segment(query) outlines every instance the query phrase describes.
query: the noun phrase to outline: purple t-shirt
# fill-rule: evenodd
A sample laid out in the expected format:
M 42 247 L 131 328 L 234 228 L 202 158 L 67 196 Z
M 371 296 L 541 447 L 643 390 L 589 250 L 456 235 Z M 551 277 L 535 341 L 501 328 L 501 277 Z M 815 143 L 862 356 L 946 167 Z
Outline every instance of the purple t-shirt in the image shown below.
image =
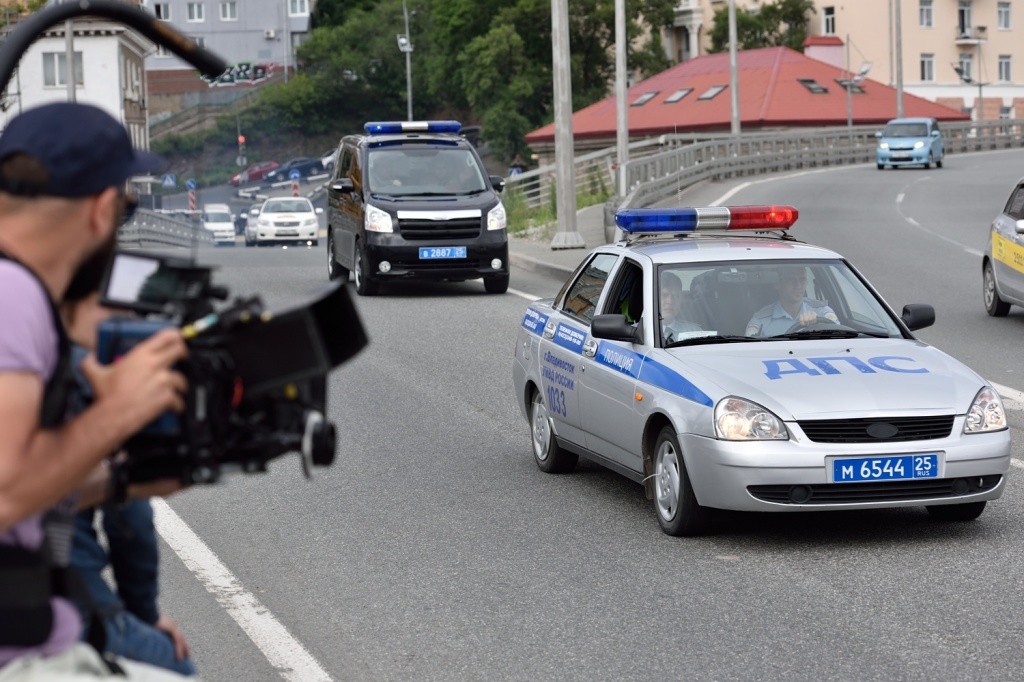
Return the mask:
M 58 361 L 58 336 L 54 325 L 47 292 L 33 276 L 20 266 L 9 261 L 0 260 L 0 320 L 5 321 L 0 327 L 0 372 L 33 372 L 45 384 L 54 372 Z M 0 646 L 0 667 L 24 654 L 52 655 L 66 650 L 78 640 L 81 629 L 79 615 L 71 603 L 61 598 L 52 598 L 51 603 L 53 610 L 53 629 L 48 640 L 41 646 L 29 648 L 7 647 Z M 13 528 L 0 534 L 0 543 L 36 550 L 42 546 L 44 536 L 42 523 L 43 515 L 38 514 L 16 524 Z

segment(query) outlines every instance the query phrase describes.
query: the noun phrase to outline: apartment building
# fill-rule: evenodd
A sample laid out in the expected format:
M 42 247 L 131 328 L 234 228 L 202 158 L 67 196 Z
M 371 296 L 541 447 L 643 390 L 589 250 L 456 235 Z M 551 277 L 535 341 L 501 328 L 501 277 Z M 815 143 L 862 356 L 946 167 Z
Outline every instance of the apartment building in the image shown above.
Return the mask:
M 902 67 L 903 91 L 969 113 L 975 120 L 1024 117 L 1024 0 L 845 0 L 815 0 L 815 10 L 809 25 L 810 39 L 804 53 L 845 69 L 847 51 L 853 72 L 869 65 L 868 78 L 894 86 L 897 80 L 897 60 Z M 727 9 L 727 0 L 680 0 L 677 6 L 675 24 L 665 37 L 666 48 L 672 58 L 679 62 L 706 53 L 715 12 Z M 736 6 L 755 11 L 768 0 L 735 0 Z M 895 21 L 898 7 L 900 22 Z
M 268 80 L 283 77 L 286 72 L 294 69 L 296 48 L 309 37 L 311 14 L 315 6 L 315 0 L 142 0 L 142 5 L 149 11 L 201 45 L 215 52 L 232 65 L 232 69 L 216 83 L 207 83 L 197 77 L 194 69 L 166 50 L 158 49 L 145 59 L 155 113 L 175 111 L 191 104 L 218 99 L 210 91 L 211 86 L 232 92 L 221 92 L 221 99 L 229 99 Z

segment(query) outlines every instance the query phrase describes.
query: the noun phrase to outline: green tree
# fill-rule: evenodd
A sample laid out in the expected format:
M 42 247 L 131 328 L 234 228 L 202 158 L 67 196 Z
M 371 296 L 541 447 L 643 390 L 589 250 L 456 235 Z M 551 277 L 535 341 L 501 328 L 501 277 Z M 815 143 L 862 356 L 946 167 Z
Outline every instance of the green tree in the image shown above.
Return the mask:
M 311 15 L 311 28 L 338 26 L 343 25 L 353 10 L 371 10 L 377 5 L 379 0 L 318 0 Z
M 737 49 L 753 49 L 776 46 L 785 46 L 795 50 L 801 50 L 806 36 L 810 13 L 814 11 L 814 0 L 777 0 L 773 3 L 765 3 L 756 11 L 751 11 L 744 8 L 736 8 L 737 42 Z M 721 52 L 728 48 L 728 9 L 724 8 L 715 12 L 711 34 L 711 45 L 710 52 Z

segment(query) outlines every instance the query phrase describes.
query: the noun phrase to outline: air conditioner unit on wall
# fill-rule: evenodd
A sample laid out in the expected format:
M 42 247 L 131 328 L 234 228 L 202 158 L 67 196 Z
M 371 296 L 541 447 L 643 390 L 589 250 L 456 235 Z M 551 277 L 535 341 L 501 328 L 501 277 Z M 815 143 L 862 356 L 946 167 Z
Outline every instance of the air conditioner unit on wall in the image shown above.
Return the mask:
M 265 39 L 274 39 L 276 35 L 276 33 L 274 29 L 265 29 L 264 34 Z

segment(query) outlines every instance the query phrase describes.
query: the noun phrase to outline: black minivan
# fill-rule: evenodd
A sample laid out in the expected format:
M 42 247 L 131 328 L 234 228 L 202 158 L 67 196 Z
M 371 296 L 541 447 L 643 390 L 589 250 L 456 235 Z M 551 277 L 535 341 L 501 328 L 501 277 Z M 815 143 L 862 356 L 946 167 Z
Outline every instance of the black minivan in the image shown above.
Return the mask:
M 378 291 L 380 283 L 410 278 L 455 281 L 482 278 L 487 293 L 505 293 L 509 284 L 508 245 L 505 210 L 498 196 L 505 184 L 500 176 L 488 176 L 473 145 L 458 134 L 461 125 L 454 121 L 366 123 L 366 135 L 350 135 L 341 139 L 336 167 L 327 189 L 328 271 L 330 279 L 345 278 L 353 270 L 357 293 L 370 296 Z

